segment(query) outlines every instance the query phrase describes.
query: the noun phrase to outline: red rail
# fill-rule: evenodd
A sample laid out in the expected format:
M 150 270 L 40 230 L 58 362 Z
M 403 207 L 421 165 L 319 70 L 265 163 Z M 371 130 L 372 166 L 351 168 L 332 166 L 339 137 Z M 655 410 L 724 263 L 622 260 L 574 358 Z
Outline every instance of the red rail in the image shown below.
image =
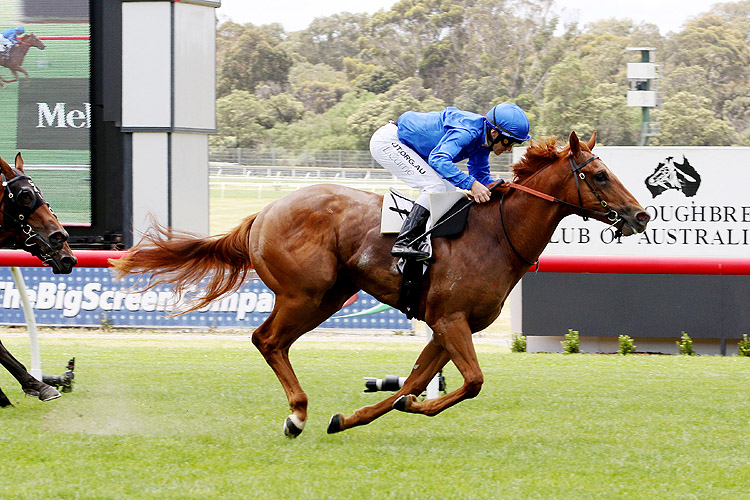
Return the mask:
M 638 274 L 674 274 L 697 275 L 750 275 L 750 259 L 744 258 L 696 257 L 633 257 L 611 256 L 543 256 L 540 260 L 538 272 L 577 273 Z M 109 267 L 108 259 L 118 259 L 128 252 L 125 251 L 75 250 L 75 254 L 78 259 L 78 267 L 95 267 L 104 268 Z M 0 266 L 38 267 L 44 265 L 37 258 L 22 250 L 0 250 Z M 537 271 L 532 266 L 530 272 Z
M 93 267 L 104 268 L 109 267 L 108 259 L 118 259 L 123 256 L 126 252 L 122 251 L 82 250 L 77 250 L 73 252 L 78 260 L 78 267 Z M 44 265 L 38 258 L 22 250 L 0 250 L 0 266 L 36 267 L 40 267 Z
M 81 35 L 79 36 L 37 36 L 41 40 L 90 40 L 90 35 Z
M 538 272 L 580 273 L 639 274 L 674 274 L 697 275 L 750 275 L 750 259 L 744 258 L 706 257 L 634 257 L 612 256 L 543 256 L 540 260 Z M 536 270 L 533 266 L 531 272 Z

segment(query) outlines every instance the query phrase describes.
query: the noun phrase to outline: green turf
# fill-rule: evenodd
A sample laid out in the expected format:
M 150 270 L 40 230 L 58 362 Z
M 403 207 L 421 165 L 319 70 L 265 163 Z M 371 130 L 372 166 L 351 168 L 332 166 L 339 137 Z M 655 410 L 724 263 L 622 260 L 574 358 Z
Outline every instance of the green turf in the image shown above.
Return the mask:
M 250 342 L 243 338 L 182 339 L 90 338 L 41 338 L 45 372 L 62 371 L 69 356 L 77 356 L 75 391 L 47 404 L 23 396 L 16 382 L 5 372 L 0 373 L 0 384 L 17 407 L 0 411 L 2 497 L 10 499 L 238 499 L 496 499 L 614 498 L 619 499 L 746 499 L 750 468 L 750 436 L 746 433 L 750 379 L 750 358 L 512 354 L 495 346 L 477 346 L 486 382 L 480 395 L 433 418 L 392 412 L 369 425 L 329 436 L 325 432 L 329 416 L 337 411 L 348 413 L 383 396 L 364 393 L 362 377 L 406 373 L 416 357 L 420 344 L 300 342 L 293 347 L 292 360 L 310 399 L 310 419 L 304 432 L 296 441 L 283 437 L 280 427 L 288 412 L 280 385 Z M 13 336 L 3 341 L 27 363 L 28 341 Z M 452 367 L 446 371 L 449 389 L 456 389 L 460 379 Z

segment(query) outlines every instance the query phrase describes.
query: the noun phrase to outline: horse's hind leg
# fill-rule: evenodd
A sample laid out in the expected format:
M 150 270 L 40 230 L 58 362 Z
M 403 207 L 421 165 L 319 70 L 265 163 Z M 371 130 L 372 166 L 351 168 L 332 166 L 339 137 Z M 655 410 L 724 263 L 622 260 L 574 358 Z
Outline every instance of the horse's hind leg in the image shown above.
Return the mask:
M 308 399 L 299 382 L 289 360 L 289 348 L 300 336 L 314 328 L 337 311 L 356 290 L 349 287 L 342 288 L 329 290 L 319 302 L 308 296 L 286 297 L 277 295 L 274 309 L 267 319 L 252 335 L 252 340 L 278 378 L 286 394 L 291 412 L 284 422 L 284 434 L 289 437 L 296 437 L 303 431 L 306 422 Z
M 450 358 L 446 350 L 434 338 L 424 348 L 413 367 L 412 371 L 405 381 L 402 387 L 398 392 L 374 405 L 363 407 L 356 411 L 351 416 L 346 417 L 342 414 L 334 414 L 329 423 L 328 433 L 336 433 L 357 426 L 367 424 L 394 408 L 394 403 L 402 397 L 421 394 L 438 371 L 443 368 Z
M 43 401 L 47 401 L 58 398 L 62 395 L 56 389 L 34 378 L 26 369 L 24 365 L 20 362 L 3 346 L 2 342 L 0 342 L 0 362 L 18 381 L 26 394 L 36 396 Z
M 13 406 L 9 399 L 7 397 L 0 388 L 0 408 L 11 406 Z

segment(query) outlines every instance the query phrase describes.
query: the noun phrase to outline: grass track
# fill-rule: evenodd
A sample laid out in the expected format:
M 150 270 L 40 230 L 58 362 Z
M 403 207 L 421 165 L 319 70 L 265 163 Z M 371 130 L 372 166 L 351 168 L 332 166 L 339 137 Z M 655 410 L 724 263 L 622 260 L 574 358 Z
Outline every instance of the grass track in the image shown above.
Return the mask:
M 433 418 L 392 412 L 369 425 L 329 436 L 325 433 L 328 417 L 339 410 L 348 413 L 382 396 L 362 393 L 362 376 L 406 373 L 416 357 L 420 343 L 299 342 L 292 350 L 292 360 L 310 399 L 310 418 L 306 430 L 297 440 L 284 439 L 280 427 L 288 412 L 280 384 L 246 338 L 189 339 L 123 339 L 74 337 L 41 339 L 45 373 L 56 373 L 73 354 L 77 359 L 75 391 L 47 404 L 24 396 L 7 372 L 0 373 L 0 384 L 17 407 L 0 411 L 3 499 L 237 499 L 465 499 L 514 498 L 745 499 L 750 478 L 750 437 L 747 432 L 750 367 L 749 358 L 514 354 L 492 345 L 477 346 L 486 384 L 480 396 Z M 28 343 L 25 338 L 11 337 L 3 342 L 27 364 Z M 460 378 L 452 367 L 446 372 L 449 388 L 456 388 Z

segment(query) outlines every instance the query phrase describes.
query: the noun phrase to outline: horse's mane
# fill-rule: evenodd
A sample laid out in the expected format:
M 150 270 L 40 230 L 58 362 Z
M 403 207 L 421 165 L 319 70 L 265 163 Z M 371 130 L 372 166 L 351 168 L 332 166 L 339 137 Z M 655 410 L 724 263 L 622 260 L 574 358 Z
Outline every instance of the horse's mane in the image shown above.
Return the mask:
M 544 137 L 537 141 L 531 141 L 530 145 L 527 149 L 523 157 L 516 163 L 511 166 L 513 173 L 514 182 L 522 182 L 529 177 L 543 168 L 555 162 L 561 157 L 568 156 L 569 146 L 558 147 L 557 142 L 557 137 Z

